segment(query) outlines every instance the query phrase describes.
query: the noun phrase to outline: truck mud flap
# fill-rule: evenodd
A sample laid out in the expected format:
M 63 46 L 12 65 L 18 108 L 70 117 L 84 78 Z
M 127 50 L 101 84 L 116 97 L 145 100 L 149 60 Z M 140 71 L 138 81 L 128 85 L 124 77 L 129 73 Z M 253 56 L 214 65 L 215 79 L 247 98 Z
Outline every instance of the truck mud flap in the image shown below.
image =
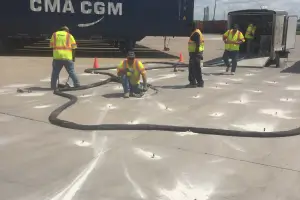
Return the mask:
M 205 67 L 206 66 L 209 67 L 209 66 L 213 67 L 214 66 L 223 66 L 225 65 L 222 57 L 218 57 L 218 58 L 213 59 L 205 62 L 203 63 Z M 245 56 L 240 56 L 238 59 L 238 61 L 243 61 L 241 60 L 245 59 Z M 230 64 L 231 63 L 231 59 L 229 59 Z
M 258 57 L 254 58 L 250 58 L 244 59 L 240 61 L 238 61 L 238 67 L 246 67 L 257 68 L 261 68 L 265 67 L 270 58 L 271 57 Z
M 257 68 L 261 68 L 265 67 L 270 58 L 268 57 L 256 57 L 248 58 L 244 56 L 242 56 L 238 58 L 238 67 L 242 67 Z M 204 62 L 204 66 L 210 67 L 211 66 L 225 66 L 224 62 L 222 59 L 222 57 L 208 61 Z M 231 63 L 231 59 L 229 59 L 230 64 Z

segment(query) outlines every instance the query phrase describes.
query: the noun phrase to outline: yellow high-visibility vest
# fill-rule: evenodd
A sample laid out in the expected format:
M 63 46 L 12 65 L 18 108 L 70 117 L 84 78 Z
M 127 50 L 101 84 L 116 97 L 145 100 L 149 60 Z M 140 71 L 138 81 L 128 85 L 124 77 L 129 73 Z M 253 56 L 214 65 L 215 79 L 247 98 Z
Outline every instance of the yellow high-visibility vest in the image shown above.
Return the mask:
M 199 52 L 204 51 L 204 38 L 200 30 L 198 29 L 197 29 L 193 32 L 192 33 L 188 42 L 188 51 L 191 52 L 195 52 L 196 48 L 196 44 L 195 42 L 191 40 L 192 35 L 196 32 L 199 33 L 199 37 L 200 37 L 199 39 L 200 43 L 199 48 Z
M 251 23 L 247 28 L 245 35 L 245 38 L 248 39 L 253 39 L 254 37 L 255 32 L 256 30 L 256 26 L 253 26 Z
M 75 40 L 73 36 L 69 33 L 65 31 L 58 31 L 54 33 L 53 32 L 50 42 L 50 47 L 54 48 L 53 49 L 53 59 L 64 60 L 71 60 L 73 59 L 72 50 L 77 48 L 77 45 Z
M 234 34 L 233 35 L 233 30 L 231 30 L 233 29 L 229 30 L 223 35 L 226 39 L 227 37 L 227 41 L 235 42 L 239 40 L 242 40 L 244 43 L 245 41 L 244 37 L 242 33 L 243 32 L 238 31 Z M 225 49 L 229 51 L 239 51 L 239 49 L 240 45 L 238 44 L 225 44 Z
M 133 65 L 131 67 L 128 63 L 127 58 L 120 63 L 120 64 L 117 69 L 118 73 L 121 72 L 126 73 L 127 76 L 131 78 L 129 78 L 131 84 L 134 85 L 136 85 L 140 83 L 140 75 L 146 73 L 146 71 L 143 64 L 135 58 Z M 126 72 L 127 67 L 128 68 L 133 70 L 133 72 Z

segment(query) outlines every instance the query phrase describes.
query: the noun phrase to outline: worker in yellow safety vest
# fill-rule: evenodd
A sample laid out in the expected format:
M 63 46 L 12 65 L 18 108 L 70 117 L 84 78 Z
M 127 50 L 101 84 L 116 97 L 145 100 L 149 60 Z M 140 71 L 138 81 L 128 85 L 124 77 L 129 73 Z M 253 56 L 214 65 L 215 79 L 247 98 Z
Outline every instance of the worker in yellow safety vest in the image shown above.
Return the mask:
M 252 22 L 247 28 L 245 35 L 246 40 L 247 44 L 247 53 L 249 56 L 252 52 L 253 48 L 252 49 L 253 44 L 253 40 L 255 35 L 256 27 Z
M 59 76 L 61 70 L 64 66 L 74 84 L 74 87 L 79 87 L 80 85 L 77 75 L 76 76 L 74 68 L 75 56 L 75 50 L 77 46 L 76 42 L 72 34 L 69 33 L 69 29 L 66 25 L 59 30 L 53 33 L 50 42 L 50 47 L 53 48 L 53 59 L 52 66 L 51 87 L 52 89 L 56 89 Z
M 196 27 L 196 23 L 194 21 L 192 24 L 192 32 L 189 39 L 188 43 L 189 61 L 189 74 L 188 78 L 189 80 L 189 84 L 185 87 L 204 87 L 204 82 L 202 77 L 201 64 L 201 60 L 203 60 L 204 43 L 204 39 L 203 35 L 200 30 Z
M 223 55 L 223 59 L 226 66 L 227 66 L 226 71 L 227 73 L 231 67 L 231 73 L 233 75 L 234 75 L 236 70 L 237 65 L 237 61 L 239 53 L 240 45 L 241 44 L 246 41 L 245 40 L 244 37 L 241 31 L 238 30 L 238 26 L 236 23 L 233 28 L 234 29 L 227 30 L 223 35 L 223 40 L 225 44 L 225 50 Z M 232 60 L 232 67 L 230 66 L 229 59 L 230 57 Z
M 124 92 L 124 98 L 129 98 L 130 96 L 141 97 L 148 89 L 147 82 L 146 71 L 143 64 L 138 60 L 135 58 L 135 54 L 133 51 L 129 51 L 127 55 L 127 59 L 123 60 L 119 65 L 117 68 L 117 74 L 121 79 Z M 140 76 L 142 76 L 143 82 L 143 84 L 140 83 Z

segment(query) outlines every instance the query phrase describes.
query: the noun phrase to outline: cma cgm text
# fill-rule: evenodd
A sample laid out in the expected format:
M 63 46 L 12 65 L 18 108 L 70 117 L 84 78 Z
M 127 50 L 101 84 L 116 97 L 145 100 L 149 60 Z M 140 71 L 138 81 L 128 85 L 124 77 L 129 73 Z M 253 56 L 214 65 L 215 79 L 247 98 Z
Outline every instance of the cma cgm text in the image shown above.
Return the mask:
M 30 0 L 30 9 L 35 12 L 47 12 L 66 13 L 75 13 L 76 11 L 73 5 L 72 0 Z M 84 14 L 93 14 L 102 15 L 106 14 L 111 15 L 122 15 L 122 3 L 119 3 L 107 2 L 107 6 L 104 2 L 97 1 L 93 2 L 89 1 L 81 1 L 80 4 L 80 12 Z M 77 1 L 75 1 L 75 4 L 80 3 Z

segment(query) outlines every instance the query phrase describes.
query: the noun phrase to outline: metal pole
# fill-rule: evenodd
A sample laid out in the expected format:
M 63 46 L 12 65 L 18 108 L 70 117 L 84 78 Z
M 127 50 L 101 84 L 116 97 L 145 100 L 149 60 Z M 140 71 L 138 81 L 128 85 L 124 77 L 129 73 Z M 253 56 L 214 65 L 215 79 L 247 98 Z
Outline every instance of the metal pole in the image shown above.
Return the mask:
M 212 18 L 213 22 L 215 19 L 216 5 L 217 0 L 215 0 L 214 3 L 214 7 L 213 20 Z

